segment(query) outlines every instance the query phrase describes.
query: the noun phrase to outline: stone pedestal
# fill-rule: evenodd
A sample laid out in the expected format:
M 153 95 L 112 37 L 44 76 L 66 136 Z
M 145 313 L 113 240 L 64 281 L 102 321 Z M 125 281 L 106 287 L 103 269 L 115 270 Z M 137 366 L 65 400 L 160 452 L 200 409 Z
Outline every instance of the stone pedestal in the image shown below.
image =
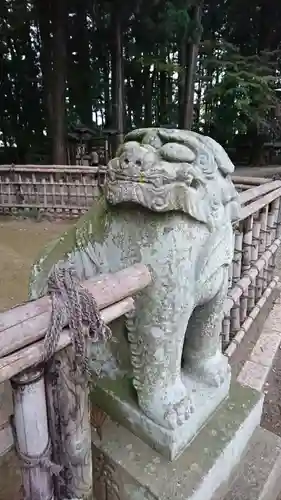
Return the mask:
M 173 460 L 179 456 L 193 439 L 201 428 L 228 395 L 230 383 L 230 376 L 221 386 L 217 388 L 209 386 L 200 381 L 188 376 L 183 377 L 185 385 L 188 389 L 188 393 L 192 394 L 195 410 L 190 416 L 186 422 L 175 429 L 169 429 L 159 426 L 145 415 L 139 407 L 129 378 L 125 376 L 119 375 L 113 380 L 107 379 L 99 380 L 97 385 L 92 392 L 92 401 L 98 401 L 101 407 L 112 419 L 132 432 L 138 437 L 169 460 Z
M 111 420 L 100 412 L 94 409 L 92 422 L 93 428 L 94 491 L 96 500 L 211 500 L 216 491 L 229 477 L 244 451 L 255 429 L 259 425 L 262 410 L 263 398 L 261 394 L 251 389 L 242 387 L 236 383 L 231 386 L 229 397 L 213 415 L 209 421 L 201 430 L 193 441 L 179 457 L 171 462 L 151 448 L 127 429 Z
M 192 398 L 194 410 L 183 424 L 173 429 L 162 427 L 146 416 L 138 404 L 136 392 L 133 387 L 128 344 L 125 340 L 123 330 L 123 319 L 121 318 L 112 324 L 116 343 L 109 343 L 105 345 L 93 346 L 92 357 L 92 366 L 94 371 L 98 371 L 102 367 L 101 376 L 97 378 L 91 390 L 91 399 L 92 403 L 98 402 L 99 406 L 112 420 L 121 425 L 169 460 L 173 460 L 178 457 L 195 437 L 201 428 L 228 396 L 230 384 L 230 372 L 220 387 L 208 385 L 193 374 L 182 373 L 182 380 L 188 393 Z

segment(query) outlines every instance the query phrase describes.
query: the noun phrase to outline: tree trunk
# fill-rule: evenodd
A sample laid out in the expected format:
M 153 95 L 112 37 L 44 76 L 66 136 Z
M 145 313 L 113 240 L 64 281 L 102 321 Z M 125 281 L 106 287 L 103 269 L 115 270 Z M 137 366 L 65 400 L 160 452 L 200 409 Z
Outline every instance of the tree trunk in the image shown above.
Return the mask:
M 195 103 L 194 104 L 194 121 L 197 128 L 198 130 L 200 123 L 200 112 L 202 105 L 202 89 L 203 75 L 202 62 L 200 59 L 199 64 L 199 82 L 197 92 L 197 98 Z
M 184 69 L 183 80 L 181 80 L 182 88 L 180 92 L 180 97 L 179 124 L 180 128 L 191 129 L 193 121 L 194 95 L 194 79 L 196 71 L 196 67 L 199 48 L 200 36 L 198 33 L 194 41 L 194 34 L 192 34 L 192 38 L 185 42 L 185 46 L 182 47 L 181 55 L 182 59 L 180 63 Z M 197 26 L 197 29 L 200 33 L 199 27 L 201 23 L 202 10 L 201 2 L 198 2 L 198 4 L 192 7 L 190 15 L 192 24 Z
M 102 64 L 102 69 L 104 85 L 104 110 L 105 118 L 104 122 L 105 126 L 107 126 L 111 127 L 112 121 L 112 102 L 110 98 L 110 81 L 109 77 L 110 71 L 110 64 L 109 60 L 104 59 L 103 66 Z
M 126 94 L 126 126 L 128 130 L 130 130 L 135 127 L 134 126 L 134 103 L 135 105 L 134 96 L 134 92 L 133 87 L 134 83 L 130 77 L 127 77 Z
M 115 149 L 122 143 L 124 135 L 124 90 L 123 67 L 123 56 L 122 35 L 121 18 L 118 6 L 117 4 L 112 15 L 112 45 L 111 54 L 112 76 L 111 89 L 112 95 L 113 126 L 116 130 L 116 136 Z
M 167 121 L 169 123 L 175 123 L 174 110 L 173 96 L 174 90 L 173 79 L 171 75 L 172 74 L 167 74 L 166 93 L 167 91 L 167 101 L 166 105 Z M 169 54 L 168 55 L 168 60 L 169 64 L 172 64 L 172 60 Z
M 59 165 L 64 165 L 66 162 L 66 105 L 65 100 L 66 82 L 67 60 L 66 34 L 67 16 L 67 5 L 66 0 L 52 0 L 53 12 L 53 98 L 53 134 L 52 138 L 53 142 L 53 163 Z
M 151 74 L 149 66 L 145 66 L 143 71 L 144 85 L 144 126 L 147 127 L 151 127 L 152 123 L 152 98 L 154 79 L 155 72 Z
M 272 28 L 270 21 L 271 17 L 270 14 L 270 10 L 271 6 L 265 3 L 262 3 L 259 13 L 258 38 L 258 42 L 257 51 L 259 56 L 264 50 L 270 50 L 272 37 L 274 31 Z M 248 126 L 248 134 L 251 139 L 250 164 L 255 166 L 264 164 L 263 157 L 263 146 L 268 136 L 260 133 L 258 124 L 253 122 L 249 128 Z
M 159 125 L 163 125 L 166 124 L 167 120 L 167 74 L 163 69 L 160 73 L 159 78 L 159 102 L 158 119 Z
M 89 40 L 87 25 L 87 7 L 85 3 L 79 1 L 77 7 L 77 42 L 78 62 L 79 80 L 77 102 L 77 111 L 82 123 L 91 126 L 93 120 L 92 111 L 92 96 L 91 73 L 90 67 Z
M 137 128 L 141 127 L 143 119 L 143 95 L 142 76 L 143 75 L 139 74 L 132 79 L 132 90 L 131 94 L 133 114 L 134 124 Z
M 53 106 L 52 83 L 52 58 L 53 46 L 51 36 L 51 19 L 52 17 L 50 1 L 48 0 L 36 0 L 35 4 L 37 12 L 41 43 L 40 56 L 40 65 L 42 73 L 42 80 L 43 92 L 44 106 L 46 113 L 46 119 L 47 133 L 49 137 L 53 137 Z
M 178 74 L 178 122 L 179 128 L 182 128 L 183 124 L 183 101 L 185 81 L 185 65 L 186 55 L 185 57 L 186 49 L 186 43 L 185 39 L 179 43 L 178 50 L 178 63 L 180 70 Z
M 159 81 L 158 77 L 159 75 L 155 64 L 154 67 L 151 78 L 151 124 L 154 125 L 157 123 L 157 113 L 158 93 Z

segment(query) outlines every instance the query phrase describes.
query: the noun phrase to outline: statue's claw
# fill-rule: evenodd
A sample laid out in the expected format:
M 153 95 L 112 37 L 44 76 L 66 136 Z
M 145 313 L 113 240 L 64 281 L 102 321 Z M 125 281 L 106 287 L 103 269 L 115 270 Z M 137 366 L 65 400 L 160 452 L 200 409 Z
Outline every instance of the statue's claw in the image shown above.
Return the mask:
M 168 387 L 155 390 L 154 395 L 150 394 L 149 397 L 143 395 L 143 397 L 139 395 L 139 403 L 146 415 L 157 424 L 168 429 L 172 430 L 184 424 L 190 417 L 194 410 L 192 400 L 181 380 L 178 380 Z
M 183 425 L 189 418 L 192 413 L 193 413 L 194 409 L 192 402 L 190 398 L 186 397 L 177 403 L 171 405 L 165 414 L 164 417 L 167 423 L 167 425 L 170 429 L 174 429 L 179 426 Z

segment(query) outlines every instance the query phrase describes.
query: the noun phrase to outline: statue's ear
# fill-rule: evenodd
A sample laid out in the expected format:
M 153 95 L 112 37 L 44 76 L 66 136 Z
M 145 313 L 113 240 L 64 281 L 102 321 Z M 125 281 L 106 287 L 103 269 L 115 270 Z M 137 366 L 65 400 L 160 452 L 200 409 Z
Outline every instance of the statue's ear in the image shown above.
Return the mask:
M 188 146 L 181 144 L 173 142 L 169 142 L 164 144 L 159 151 L 159 153 L 163 158 L 165 160 L 169 162 L 184 163 L 188 164 L 193 162 L 196 158 L 195 153 Z
M 191 149 L 196 153 L 200 148 L 200 142 L 197 137 L 195 133 L 188 130 L 170 129 L 161 129 L 161 127 L 158 131 L 159 136 L 164 143 L 175 142 L 179 144 L 183 144 Z
M 135 140 L 131 140 L 129 141 L 124 143 L 119 146 L 116 152 L 115 158 L 120 156 L 124 151 L 131 151 L 135 149 L 133 148 L 140 148 L 140 143 Z
M 140 142 L 147 133 L 149 129 L 141 128 L 142 129 L 137 129 L 133 130 L 127 134 L 126 135 L 124 139 L 124 142 L 132 141 L 136 141 Z
M 212 218 L 212 214 L 210 205 L 210 201 L 206 192 L 206 196 L 202 196 L 202 192 L 200 195 L 196 190 L 191 190 L 186 186 L 182 183 L 174 185 L 173 189 L 170 194 L 170 203 L 172 207 L 183 212 L 198 221 L 208 224 Z
M 218 166 L 218 168 L 225 176 L 233 173 L 235 169 L 235 167 L 225 150 L 220 144 L 213 139 L 207 136 L 206 135 L 205 140 L 205 141 L 211 149 L 213 153 Z

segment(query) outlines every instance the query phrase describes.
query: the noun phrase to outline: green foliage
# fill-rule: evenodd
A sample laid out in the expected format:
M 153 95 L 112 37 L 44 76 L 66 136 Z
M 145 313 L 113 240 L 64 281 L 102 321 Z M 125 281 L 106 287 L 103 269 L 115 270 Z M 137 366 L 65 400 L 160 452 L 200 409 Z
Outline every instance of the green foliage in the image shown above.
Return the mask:
M 178 123 L 180 101 L 185 102 L 181 94 L 188 67 L 185 56 L 192 43 L 197 43 L 203 29 L 203 42 L 200 47 L 195 82 L 195 102 L 196 116 L 194 127 L 230 145 L 236 134 L 246 135 L 255 129 L 257 135 L 262 132 L 265 137 L 274 127 L 273 111 L 277 101 L 275 89 L 280 83 L 280 59 L 281 3 L 276 1 L 266 3 L 259 0 L 240 1 L 206 0 L 203 5 L 202 25 L 193 19 L 192 9 L 197 0 L 90 0 L 65 0 L 67 27 L 65 43 L 65 54 L 61 53 L 63 63 L 60 67 L 65 88 L 57 82 L 55 59 L 62 46 L 56 43 L 54 33 L 60 22 L 56 8 L 58 0 L 1 0 L 0 5 L 0 145 L 8 151 L 10 146 L 17 145 L 15 161 L 25 161 L 30 150 L 45 149 L 46 137 L 57 140 L 51 124 L 57 121 L 60 111 L 65 111 L 65 130 L 79 122 L 91 127 L 92 121 L 115 128 L 117 111 L 116 89 L 120 83 L 124 99 L 125 128 L 163 123 L 168 125 Z M 120 35 L 123 59 L 116 62 L 116 38 Z M 117 66 L 123 73 L 122 82 L 111 81 Z M 61 95 L 60 110 L 57 103 Z
M 213 47 L 212 53 L 217 57 L 206 57 L 204 64 L 206 68 L 209 81 L 207 79 L 207 89 L 205 95 L 206 102 L 210 105 L 209 110 L 204 116 L 204 120 L 208 122 L 211 129 L 220 129 L 223 124 L 226 135 L 231 138 L 236 133 L 246 133 L 249 127 L 254 125 L 260 129 L 265 130 L 270 129 L 271 113 L 278 103 L 275 90 L 277 78 L 276 63 L 272 58 L 272 52 L 263 52 L 249 56 L 242 56 L 236 47 L 229 43 L 221 42 Z M 214 76 L 215 71 L 219 76 L 214 83 Z

